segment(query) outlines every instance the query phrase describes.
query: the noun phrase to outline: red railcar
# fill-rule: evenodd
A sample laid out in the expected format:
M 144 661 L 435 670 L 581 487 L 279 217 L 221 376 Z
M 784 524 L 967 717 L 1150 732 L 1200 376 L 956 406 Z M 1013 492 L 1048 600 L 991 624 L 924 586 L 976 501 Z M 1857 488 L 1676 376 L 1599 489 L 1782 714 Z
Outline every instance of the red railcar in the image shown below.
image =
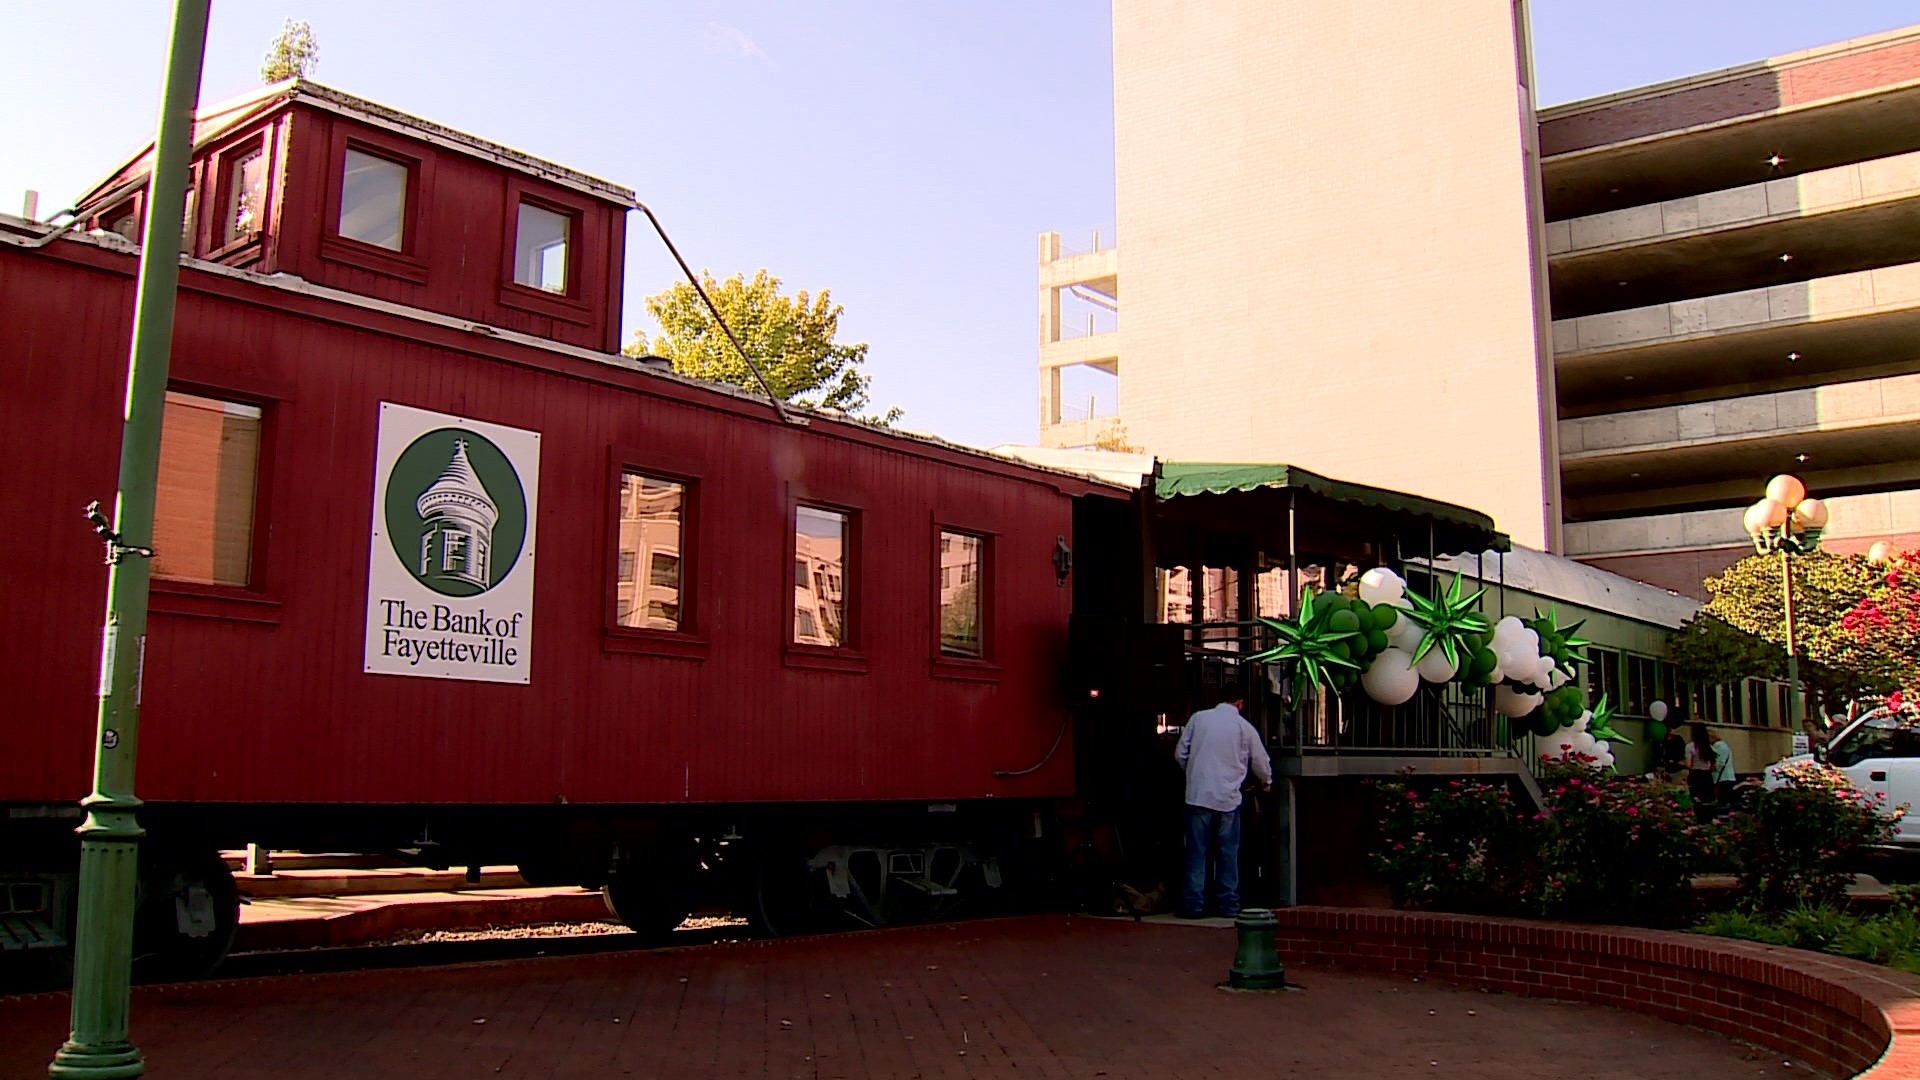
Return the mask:
M 412 852 L 447 865 L 516 862 L 534 880 L 599 885 L 634 926 L 671 925 L 692 902 L 697 868 L 733 861 L 770 909 L 812 871 L 871 918 L 888 916 L 876 889 L 943 898 L 961 877 L 993 883 L 1009 837 L 1032 837 L 1050 800 L 1073 793 L 1072 741 L 1063 687 L 1076 499 L 1124 493 L 962 449 L 819 414 L 785 420 L 762 399 L 688 382 L 617 353 L 621 254 L 629 192 L 308 83 L 289 83 L 207 114 L 197 134 L 189 260 L 182 274 L 164 443 L 138 774 L 161 922 L 159 943 L 196 962 L 218 954 L 231 930 L 232 884 L 208 853 L 227 844 Z M 62 814 L 89 785 L 105 572 L 78 510 L 114 493 L 134 268 L 140 215 L 146 159 L 137 157 L 82 204 L 83 229 L 57 239 L 24 221 L 0 229 L 0 510 L 11 532 L 0 584 L 0 797 L 8 808 L 6 872 L 58 882 L 74 845 Z

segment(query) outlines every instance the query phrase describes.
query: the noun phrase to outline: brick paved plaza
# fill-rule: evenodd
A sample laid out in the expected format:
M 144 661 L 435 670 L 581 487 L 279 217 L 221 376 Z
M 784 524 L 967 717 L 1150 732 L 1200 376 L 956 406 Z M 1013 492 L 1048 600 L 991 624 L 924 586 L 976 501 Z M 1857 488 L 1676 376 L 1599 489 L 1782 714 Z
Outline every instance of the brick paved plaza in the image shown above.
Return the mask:
M 156 1077 L 396 1078 L 777 1077 L 785 1078 L 1140 1077 L 1164 1078 L 1317 1077 L 1605 1078 L 1609 1080 L 1812 1075 L 1796 1064 L 1707 1033 L 1609 1009 L 1455 989 L 1432 982 L 1308 969 L 1290 972 L 1306 989 L 1277 995 L 1217 991 L 1232 957 L 1235 937 L 1225 929 L 1058 916 L 1037 916 L 830 937 L 434 968 L 251 979 L 135 990 L 133 1032 Z M 38 1077 L 67 1027 L 64 995 L 0 999 L 0 1078 Z

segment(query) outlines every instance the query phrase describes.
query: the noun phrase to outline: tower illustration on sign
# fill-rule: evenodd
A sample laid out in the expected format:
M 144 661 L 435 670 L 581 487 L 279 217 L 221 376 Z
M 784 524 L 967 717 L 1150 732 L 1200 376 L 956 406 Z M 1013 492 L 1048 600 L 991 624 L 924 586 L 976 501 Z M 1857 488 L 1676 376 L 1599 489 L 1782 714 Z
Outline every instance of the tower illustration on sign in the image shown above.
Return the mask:
M 465 583 L 485 590 L 490 586 L 489 563 L 493 528 L 499 517 L 499 508 L 477 475 L 469 458 L 466 439 L 457 439 L 449 463 L 416 500 L 416 507 L 422 523 L 416 576 L 431 589 L 436 581 Z

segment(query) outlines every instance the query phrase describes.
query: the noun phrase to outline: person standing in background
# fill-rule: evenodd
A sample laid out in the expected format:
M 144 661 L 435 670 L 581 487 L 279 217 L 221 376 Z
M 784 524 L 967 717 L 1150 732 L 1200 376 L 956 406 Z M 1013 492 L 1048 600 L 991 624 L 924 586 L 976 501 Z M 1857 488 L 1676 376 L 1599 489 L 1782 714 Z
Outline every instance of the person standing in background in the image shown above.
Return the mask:
M 1193 714 L 1183 730 L 1174 756 L 1186 773 L 1186 879 L 1178 914 L 1181 918 L 1200 918 L 1206 914 L 1208 870 L 1212 866 L 1214 912 L 1225 917 L 1236 917 L 1240 910 L 1238 891 L 1242 787 L 1250 770 L 1265 791 L 1272 791 L 1271 762 L 1258 733 L 1243 716 L 1244 694 L 1236 688 L 1227 688 L 1214 706 Z

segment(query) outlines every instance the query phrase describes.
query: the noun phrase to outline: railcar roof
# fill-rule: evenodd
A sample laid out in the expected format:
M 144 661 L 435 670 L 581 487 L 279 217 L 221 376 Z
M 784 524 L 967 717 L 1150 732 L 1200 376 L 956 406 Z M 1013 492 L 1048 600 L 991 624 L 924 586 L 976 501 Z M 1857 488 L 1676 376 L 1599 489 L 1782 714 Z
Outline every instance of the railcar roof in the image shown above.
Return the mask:
M 267 275 L 183 255 L 182 267 L 213 275 L 341 303 L 425 323 L 457 329 L 575 359 L 586 360 L 683 386 L 699 393 L 753 405 L 766 410 L 766 422 L 777 423 L 767 397 L 744 388 L 687 377 L 620 353 L 605 353 L 455 317 L 314 284 L 302 278 L 284 273 Z M 1080 471 L 1016 460 L 981 448 L 954 442 L 933 434 L 902 429 L 832 410 L 785 404 L 787 412 L 806 419 L 857 428 L 889 440 L 918 445 L 973 459 L 997 472 L 1012 470 L 1055 485 L 1064 479 L 1110 497 L 1127 498 L 1133 494 L 1129 486 Z M 0 246 L 35 248 L 60 228 L 0 212 Z M 103 229 L 87 232 L 72 230 L 59 237 L 57 243 L 74 243 L 128 255 L 138 254 L 139 246 Z
M 626 206 L 632 206 L 636 194 L 627 187 L 310 80 L 295 78 L 272 84 L 198 110 L 194 140 L 197 147 L 270 110 L 299 102 L 416 138 Z M 148 170 L 153 146 L 150 142 L 76 201 L 83 206 L 108 189 Z

